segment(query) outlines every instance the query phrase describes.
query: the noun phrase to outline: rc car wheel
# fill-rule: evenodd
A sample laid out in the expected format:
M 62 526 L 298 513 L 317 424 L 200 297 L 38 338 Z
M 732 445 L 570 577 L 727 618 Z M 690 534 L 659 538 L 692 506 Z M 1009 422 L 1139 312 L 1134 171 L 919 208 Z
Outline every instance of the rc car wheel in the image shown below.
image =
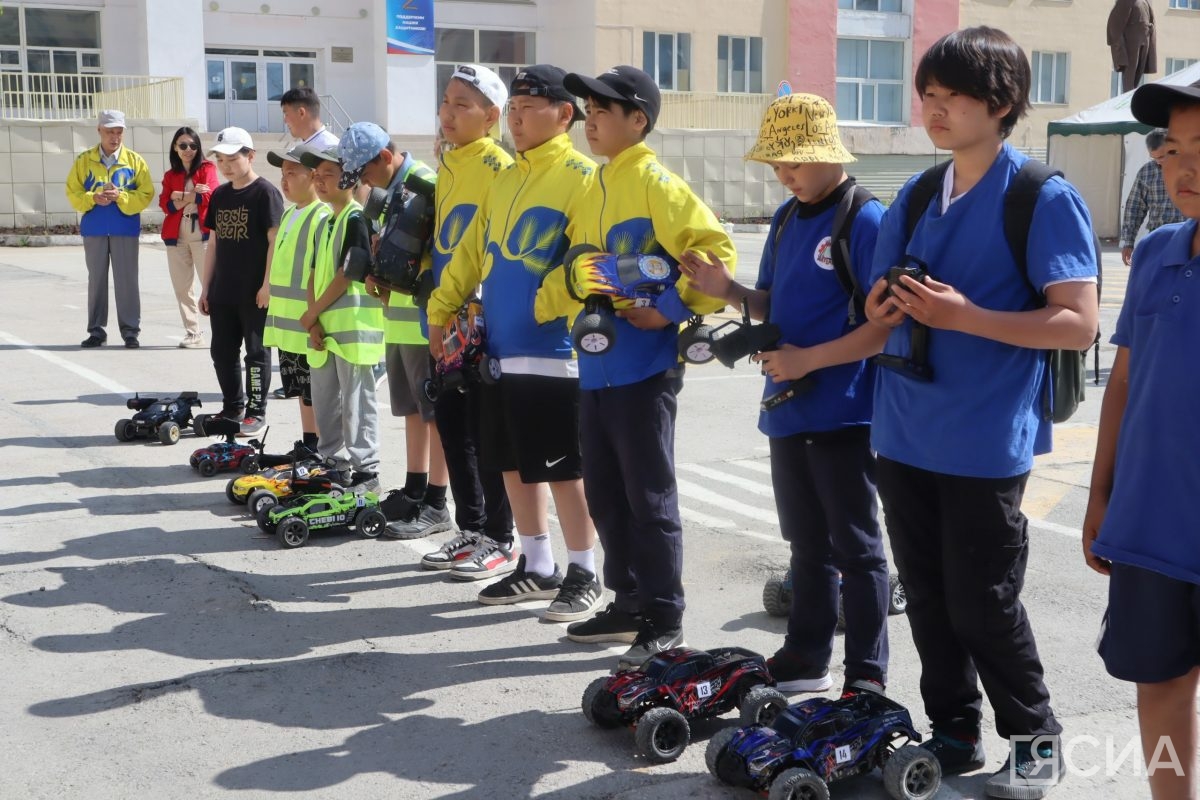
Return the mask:
M 439 393 L 437 387 L 432 379 L 426 379 L 422 385 L 422 392 L 427 400 L 432 403 L 436 401 Z
M 656 763 L 664 763 L 676 760 L 686 748 L 690 740 L 690 729 L 686 718 L 673 708 L 656 707 L 647 711 L 638 721 L 635 733 L 635 739 L 638 749 L 649 760 Z
M 889 577 L 889 615 L 900 615 L 906 613 L 908 603 L 905 588 L 896 574 Z
M 252 491 L 244 500 L 249 512 L 257 518 L 260 516 L 260 512 L 267 511 L 276 506 L 279 501 L 277 496 L 272 492 L 266 489 L 259 488 Z
M 255 512 L 256 522 L 260 530 L 269 535 L 274 534 L 274 526 L 270 521 L 270 513 L 276 507 L 272 505 L 263 505 L 259 510 Z
M 136 424 L 130 419 L 122 419 L 115 424 L 114 433 L 117 440 L 123 442 L 132 440 L 136 434 Z
M 885 789 L 894 800 L 929 800 L 939 791 L 942 776 L 941 767 L 935 755 L 927 749 L 912 745 L 906 745 L 893 753 L 883 765 L 883 780 Z
M 486 353 L 481 356 L 479 367 L 480 378 L 483 382 L 489 384 L 495 384 L 501 379 L 501 368 L 499 360 L 493 358 Z
M 225 494 L 227 498 L 231 503 L 239 505 L 244 504 L 248 501 L 246 496 L 238 497 L 234 492 L 235 484 L 238 478 L 232 478 L 226 483 Z
M 580 315 L 572 329 L 572 338 L 575 348 L 580 351 L 592 355 L 600 355 L 611 349 L 615 340 L 615 326 L 610 315 L 592 312 Z
M 380 536 L 387 524 L 386 516 L 377 508 L 367 508 L 360 512 L 355 519 L 355 528 L 357 533 L 364 538 L 374 539 Z
M 305 544 L 309 535 L 308 525 L 301 519 L 293 517 L 285 520 L 277 527 L 276 534 L 282 546 L 289 549 L 299 548 Z
M 754 725 L 770 725 L 780 713 L 788 707 L 787 698 L 783 693 L 773 687 L 765 686 L 757 686 L 747 693 L 740 706 L 740 722 L 743 727 Z
M 244 458 L 240 464 L 240 469 L 243 473 L 248 475 L 253 474 L 259 470 L 259 459 L 257 455 L 252 455 Z
M 207 414 L 200 414 L 193 417 L 192 427 L 195 434 L 200 437 L 204 437 L 207 436 L 205 426 L 205 424 L 211 415 Z
M 721 758 L 738 729 L 734 727 L 727 727 L 719 730 L 709 740 L 705 753 L 705 763 L 710 773 L 720 780 L 724 781 L 719 770 Z
M 198 463 L 198 472 L 204 477 L 211 477 L 217 473 L 217 465 L 212 459 L 204 459 Z
M 712 352 L 710 346 L 712 334 L 716 327 L 708 325 L 701 325 L 696 327 L 687 327 L 680 335 L 678 345 L 680 355 L 686 363 L 697 365 L 701 365 L 712 361 L 715 356 Z
M 801 768 L 792 768 L 784 771 L 772 782 L 767 800 L 829 800 L 830 796 L 828 786 L 820 777 L 810 770 Z
M 786 585 L 785 574 L 777 574 L 768 579 L 763 588 L 762 597 L 763 606 L 770 616 L 785 617 L 790 615 L 791 591 Z
M 606 688 L 609 677 L 599 677 L 592 681 L 586 688 L 583 694 L 581 703 L 582 711 L 590 723 L 602 728 L 614 728 L 620 726 L 620 718 L 616 705 L 616 697 Z
M 162 424 L 158 427 L 157 434 L 160 441 L 165 445 L 172 445 L 177 443 L 180 438 L 180 427 L 175 421 L 169 421 Z

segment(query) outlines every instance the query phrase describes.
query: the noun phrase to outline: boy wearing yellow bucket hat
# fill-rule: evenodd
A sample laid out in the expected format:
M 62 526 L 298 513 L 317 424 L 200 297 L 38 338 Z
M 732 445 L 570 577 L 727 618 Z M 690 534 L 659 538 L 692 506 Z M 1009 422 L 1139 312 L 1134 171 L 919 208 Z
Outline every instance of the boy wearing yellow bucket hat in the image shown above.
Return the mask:
M 791 546 L 792 602 L 785 642 L 767 664 L 782 691 L 824 691 L 833 686 L 829 671 L 838 604 L 839 574 L 845 611 L 845 692 L 883 691 L 888 660 L 887 615 L 888 573 L 875 501 L 875 460 L 869 443 L 875 369 L 866 359 L 879 351 L 888 333 L 885 327 L 866 323 L 859 286 L 868 286 L 875 241 L 884 208 L 845 172 L 844 165 L 855 160 L 840 142 L 834 110 L 825 99 L 808 93 L 778 97 L 766 110 L 756 144 L 745 158 L 769 164 L 792 196 L 774 214 L 754 289 L 737 284 L 721 262 L 688 255 L 681 265 L 697 288 L 736 307 L 746 302 L 752 317 L 780 326 L 780 349 L 756 355 L 765 376 L 764 398 L 777 394 L 784 383 L 812 376 L 810 390 L 760 413 L 759 429 L 769 437 L 772 478 L 781 532 Z

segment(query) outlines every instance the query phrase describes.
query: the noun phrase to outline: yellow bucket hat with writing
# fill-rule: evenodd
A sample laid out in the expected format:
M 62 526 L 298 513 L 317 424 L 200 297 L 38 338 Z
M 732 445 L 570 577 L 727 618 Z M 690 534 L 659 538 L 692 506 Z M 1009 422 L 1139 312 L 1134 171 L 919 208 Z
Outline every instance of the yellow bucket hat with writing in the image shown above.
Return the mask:
M 809 94 L 787 94 L 774 100 L 764 114 L 757 141 L 744 159 L 765 162 L 812 163 L 840 164 L 857 161 L 845 148 L 840 139 L 835 111 L 829 102 L 820 96 Z

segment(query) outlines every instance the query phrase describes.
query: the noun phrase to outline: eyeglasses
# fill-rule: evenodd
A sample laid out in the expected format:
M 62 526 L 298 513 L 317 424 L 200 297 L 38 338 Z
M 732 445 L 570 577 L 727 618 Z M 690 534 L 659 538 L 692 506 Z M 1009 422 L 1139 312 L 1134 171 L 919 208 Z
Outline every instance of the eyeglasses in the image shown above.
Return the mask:
M 179 150 L 199 150 L 199 145 L 195 143 L 189 142 L 178 142 L 175 147 Z

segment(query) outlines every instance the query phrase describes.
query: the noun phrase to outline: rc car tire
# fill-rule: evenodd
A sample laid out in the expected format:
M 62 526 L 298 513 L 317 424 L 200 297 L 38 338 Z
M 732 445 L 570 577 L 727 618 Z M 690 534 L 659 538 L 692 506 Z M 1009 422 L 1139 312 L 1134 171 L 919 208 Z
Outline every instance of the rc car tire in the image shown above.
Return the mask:
M 439 393 L 434 381 L 431 379 L 426 379 L 422 385 L 422 392 L 426 400 L 432 403 L 436 401 Z
M 175 421 L 169 421 L 160 425 L 157 430 L 157 435 L 160 441 L 165 445 L 174 445 L 180 440 L 180 426 Z
M 114 433 L 117 440 L 123 442 L 129 441 L 134 438 L 136 430 L 136 424 L 130 419 L 121 419 L 115 424 Z
M 635 733 L 635 741 L 640 752 L 649 760 L 655 763 L 666 763 L 676 760 L 686 748 L 690 740 L 690 728 L 686 718 L 677 710 L 665 707 L 656 707 L 648 710 L 638 721 Z
M 707 364 L 715 358 L 710 346 L 712 336 L 715 326 L 707 325 L 701 325 L 695 328 L 689 328 L 679 337 L 679 354 L 686 363 L 697 365 Z
M 309 530 L 307 525 L 303 520 L 296 517 L 291 517 L 279 524 L 276 531 L 276 535 L 281 545 L 288 549 L 299 548 L 305 544 L 309 535 Z
M 583 712 L 588 721 L 601 728 L 614 728 L 620 726 L 620 717 L 616 710 L 615 698 L 607 688 L 609 677 L 599 677 L 589 683 L 582 695 L 581 706 Z
M 205 424 L 211 415 L 207 414 L 200 414 L 193 417 L 192 427 L 195 434 L 200 437 L 204 437 L 207 436 L 205 426 Z
M 897 574 L 889 576 L 889 615 L 898 615 L 905 614 L 908 602 L 905 589 Z
M 251 455 L 244 458 L 240 464 L 240 469 L 242 473 L 248 475 L 253 474 L 259 470 L 259 459 L 257 455 Z
M 262 488 L 252 490 L 244 501 L 250 513 L 258 518 L 260 512 L 264 509 L 269 510 L 279 503 L 278 497 L 272 491 Z
M 270 513 L 276 506 L 263 505 L 255 514 L 256 522 L 260 530 L 269 535 L 274 534 L 274 527 L 270 521 Z
M 789 706 L 786 696 L 777 689 L 767 686 L 756 686 L 748 692 L 740 705 L 740 722 L 743 727 L 755 725 L 770 725 L 779 714 Z
M 723 780 L 719 772 L 719 763 L 722 756 L 738 729 L 734 727 L 725 727 L 716 732 L 709 741 L 705 751 L 705 763 L 710 773 L 719 780 Z
M 479 368 L 480 377 L 482 382 L 490 385 L 498 382 L 501 377 L 501 366 L 499 360 L 493 358 L 485 352 L 481 357 Z
M 226 483 L 225 494 L 230 502 L 236 505 L 241 505 L 247 503 L 247 497 L 243 496 L 239 498 L 234 492 L 235 484 L 237 480 L 236 477 L 231 479 Z
M 883 765 L 883 781 L 886 792 L 895 800 L 928 800 L 936 795 L 940 787 L 942 775 L 941 767 L 935 755 L 927 749 L 912 745 L 906 745 L 893 753 Z
M 769 615 L 779 617 L 786 617 L 790 615 L 791 591 L 785 585 L 785 577 L 782 573 L 768 579 L 764 585 L 762 595 L 763 606 Z
M 828 786 L 820 777 L 810 770 L 802 768 L 793 768 L 784 771 L 772 782 L 768 796 L 768 800 L 829 800 L 830 796 Z
M 379 509 L 373 507 L 360 511 L 355 520 L 355 530 L 361 537 L 372 539 L 378 538 L 387 525 L 387 519 Z
M 572 334 L 573 344 L 578 351 L 592 355 L 601 355 L 607 352 L 612 347 L 615 340 L 615 328 L 610 315 L 593 312 L 580 315 L 573 327 Z
M 199 462 L 198 467 L 199 473 L 204 477 L 211 477 L 217 473 L 217 467 L 214 461 L 210 459 L 204 459 Z

